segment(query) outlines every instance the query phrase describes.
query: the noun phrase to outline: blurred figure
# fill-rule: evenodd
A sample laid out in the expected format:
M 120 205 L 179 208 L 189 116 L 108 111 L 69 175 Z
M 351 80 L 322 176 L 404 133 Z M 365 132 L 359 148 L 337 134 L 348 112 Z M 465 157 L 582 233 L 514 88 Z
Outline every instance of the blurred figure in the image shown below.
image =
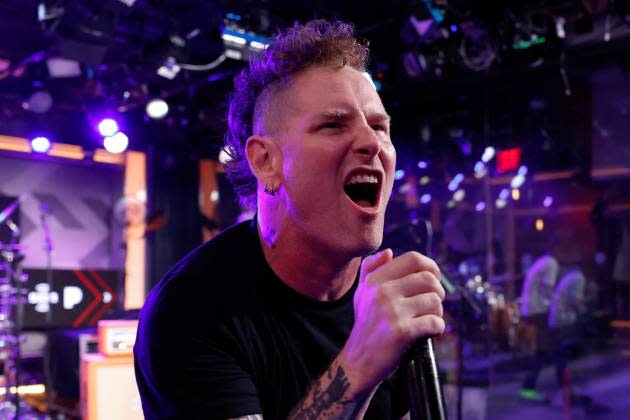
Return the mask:
M 522 321 L 535 330 L 535 337 L 532 349 L 533 353 L 530 363 L 530 370 L 522 385 L 519 396 L 524 399 L 542 402 L 546 400 L 544 396 L 535 390 L 539 372 L 543 365 L 545 357 L 551 347 L 548 332 L 548 313 L 554 287 L 557 279 L 559 268 L 557 260 L 553 256 L 545 255 L 536 260 L 532 265 L 527 273 L 523 287 L 520 310 Z

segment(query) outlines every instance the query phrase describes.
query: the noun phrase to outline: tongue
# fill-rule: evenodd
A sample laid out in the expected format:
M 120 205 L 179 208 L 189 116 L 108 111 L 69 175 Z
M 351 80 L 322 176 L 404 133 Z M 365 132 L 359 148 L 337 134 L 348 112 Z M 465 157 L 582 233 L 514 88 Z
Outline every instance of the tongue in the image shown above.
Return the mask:
M 361 207 L 371 207 L 371 205 L 369 201 L 365 200 L 360 200 L 355 203 Z

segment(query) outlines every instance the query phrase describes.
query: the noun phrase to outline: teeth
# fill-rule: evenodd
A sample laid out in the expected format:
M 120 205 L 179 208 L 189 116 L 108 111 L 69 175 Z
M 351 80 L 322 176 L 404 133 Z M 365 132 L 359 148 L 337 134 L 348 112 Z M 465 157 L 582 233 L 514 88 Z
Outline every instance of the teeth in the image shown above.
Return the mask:
M 377 184 L 379 180 L 375 177 L 377 176 L 369 175 L 354 175 L 347 181 L 346 185 L 361 183 L 370 183 Z

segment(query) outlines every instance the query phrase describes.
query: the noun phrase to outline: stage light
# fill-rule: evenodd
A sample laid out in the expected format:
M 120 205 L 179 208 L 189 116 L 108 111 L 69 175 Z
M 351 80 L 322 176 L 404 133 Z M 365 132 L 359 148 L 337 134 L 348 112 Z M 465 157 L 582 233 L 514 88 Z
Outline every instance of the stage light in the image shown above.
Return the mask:
M 398 169 L 397 171 L 396 169 L 394 176 L 395 180 L 401 180 L 405 175 L 405 171 L 402 169 Z
M 110 137 L 114 135 L 119 131 L 119 127 L 117 122 L 113 119 L 109 118 L 105 118 L 99 122 L 98 126 L 98 130 L 101 135 L 105 137 Z
M 430 177 L 428 176 L 422 176 L 419 181 L 420 185 L 425 185 L 429 183 L 430 181 Z
M 455 177 L 449 182 L 448 189 L 453 192 L 458 189 L 460 185 L 464 178 L 464 176 L 461 172 L 455 175 Z
M 230 160 L 231 162 L 231 157 L 229 153 L 226 149 L 224 146 L 219 153 L 218 158 L 220 163 L 225 164 L 227 164 Z
M 484 162 L 483 161 L 479 161 L 475 164 L 474 169 L 474 174 L 475 178 L 480 179 L 484 177 L 487 173 L 487 168 Z
M 105 137 L 103 143 L 105 148 L 108 152 L 116 154 L 124 152 L 127 148 L 129 143 L 129 139 L 124 133 L 120 131 L 111 136 Z
M 475 209 L 477 212 L 481 212 L 486 209 L 486 205 L 484 201 L 481 201 L 476 204 Z
M 428 163 L 425 161 L 419 161 L 417 165 L 419 169 L 426 169 L 428 167 Z
M 544 200 L 543 201 L 543 206 L 547 208 L 551 206 L 553 203 L 553 198 L 550 196 L 546 196 Z
M 544 221 L 541 219 L 537 219 L 535 223 L 535 227 L 537 231 L 543 231 L 544 229 Z
M 500 209 L 504 208 L 507 204 L 507 201 L 504 199 L 498 198 L 495 203 L 496 207 Z
M 449 200 L 447 203 L 447 208 L 453 208 L 456 204 L 457 203 L 453 200 Z
M 520 188 L 523 184 L 525 181 L 525 176 L 521 174 L 516 174 L 512 179 L 510 183 L 510 186 L 514 189 Z
M 503 200 L 507 200 L 507 199 L 509 196 L 510 192 L 508 189 L 504 188 L 505 189 L 502 189 L 499 195 L 499 199 Z
M 53 99 L 51 95 L 48 91 L 44 90 L 33 92 L 22 104 L 23 109 L 38 114 L 43 114 L 49 111 L 53 104 Z
M 465 195 L 465 190 L 463 189 L 458 189 L 453 195 L 453 197 L 452 197 L 455 202 L 460 202 L 464 199 Z
M 526 176 L 528 172 L 528 167 L 524 165 L 520 166 L 517 172 L 518 175 Z
M 486 147 L 483 153 L 481 158 L 483 163 L 488 163 L 495 155 L 495 148 L 491 146 L 487 146 L 489 147 Z
M 209 194 L 210 201 L 215 202 L 219 201 L 219 196 L 220 198 L 219 192 L 218 190 L 214 190 Z
M 147 103 L 146 108 L 146 113 L 150 118 L 155 119 L 162 119 L 167 115 L 169 111 L 169 107 L 167 103 L 162 99 L 152 99 Z
M 37 137 L 36 137 L 31 140 L 31 144 L 32 150 L 38 153 L 47 153 L 51 146 L 51 143 L 49 139 L 43 136 L 39 136 Z
M 420 198 L 420 203 L 425 204 L 429 203 L 430 202 L 432 198 L 430 194 L 426 193 L 427 194 L 423 194 Z
M 514 188 L 513 190 L 512 188 L 512 199 L 516 201 L 520 199 L 520 190 L 518 188 Z

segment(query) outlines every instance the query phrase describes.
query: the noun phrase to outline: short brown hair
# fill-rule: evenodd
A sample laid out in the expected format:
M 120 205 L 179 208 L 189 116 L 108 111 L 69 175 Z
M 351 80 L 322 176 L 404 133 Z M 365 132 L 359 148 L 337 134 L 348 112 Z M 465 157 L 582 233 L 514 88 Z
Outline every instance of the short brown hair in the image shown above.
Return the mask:
M 247 139 L 254 133 L 254 112 L 258 98 L 273 85 L 290 80 L 291 76 L 310 67 L 319 65 L 335 67 L 349 66 L 361 71 L 365 71 L 369 54 L 367 46 L 357 41 L 354 35 L 354 27 L 350 24 L 337 21 L 314 20 L 302 25 L 297 24 L 278 35 L 274 43 L 258 57 L 250 61 L 249 65 L 235 79 L 235 89 L 229 99 L 228 128 L 225 138 L 225 147 L 231 159 L 225 165 L 226 171 L 243 207 L 254 208 L 256 204 L 257 181 L 250 169 L 244 150 Z

